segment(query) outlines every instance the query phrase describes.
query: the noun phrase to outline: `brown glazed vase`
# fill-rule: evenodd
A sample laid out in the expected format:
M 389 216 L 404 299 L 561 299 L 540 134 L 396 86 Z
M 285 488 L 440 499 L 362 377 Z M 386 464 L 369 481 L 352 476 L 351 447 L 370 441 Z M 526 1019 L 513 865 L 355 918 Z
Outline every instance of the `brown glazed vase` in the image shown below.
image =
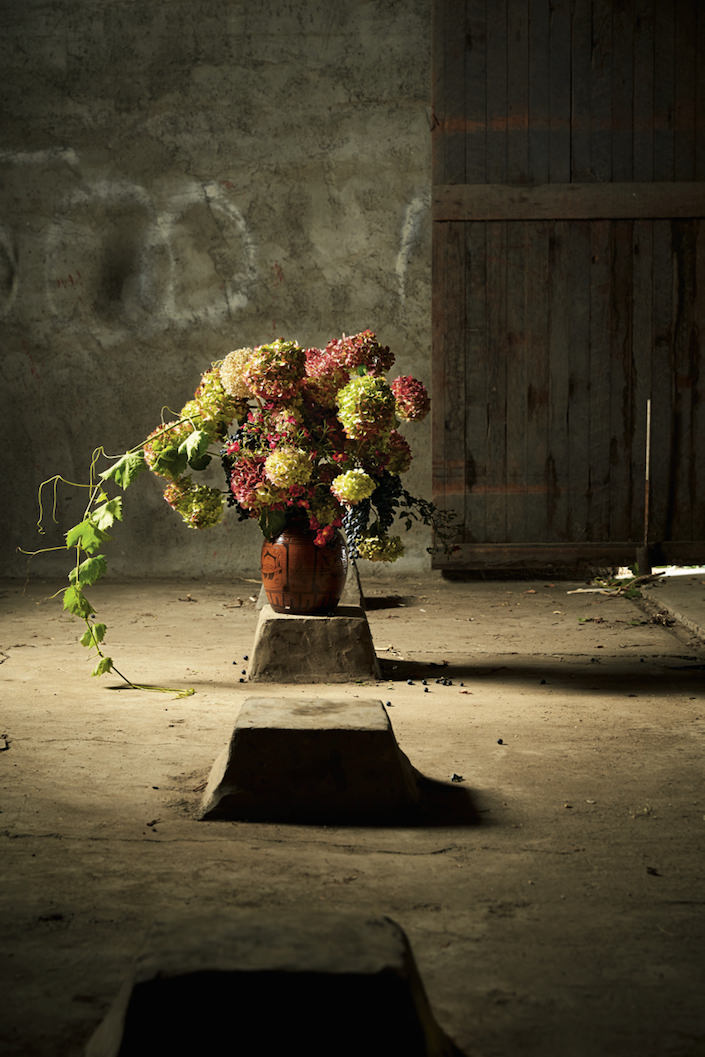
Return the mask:
M 276 539 L 264 541 L 261 553 L 261 568 L 262 582 L 267 599 L 275 612 L 296 615 L 324 615 L 332 613 L 336 609 L 344 588 L 348 563 L 346 548 L 339 531 L 324 547 L 314 544 L 315 533 L 308 527 L 308 520 L 291 519 Z

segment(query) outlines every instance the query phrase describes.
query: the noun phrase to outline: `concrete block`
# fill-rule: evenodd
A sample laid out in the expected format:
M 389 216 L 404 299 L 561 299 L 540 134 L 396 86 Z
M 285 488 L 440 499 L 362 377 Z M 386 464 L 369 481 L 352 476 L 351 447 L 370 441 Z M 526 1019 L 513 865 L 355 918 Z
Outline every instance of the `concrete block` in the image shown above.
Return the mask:
M 334 616 L 303 616 L 277 613 L 267 604 L 261 609 L 248 669 L 248 681 L 263 681 L 289 683 L 345 682 L 381 676 L 366 615 L 360 606 L 339 606 Z
M 379 700 L 331 700 L 314 697 L 297 701 L 266 697 L 246 699 L 238 716 L 230 742 L 213 766 L 198 816 L 204 820 L 216 819 L 332 823 L 382 823 L 412 819 L 420 804 L 419 775 L 398 747 L 386 709 Z
M 181 922 L 156 923 L 113 1005 L 87 1046 L 85 1057 L 143 1057 L 163 1054 L 179 1057 L 230 1052 L 275 1057 L 299 1051 L 310 1057 L 394 1057 L 463 1057 L 440 1028 L 433 1015 L 408 939 L 398 924 L 388 918 L 353 914 L 337 914 L 298 906 L 291 911 L 227 911 L 214 915 L 196 914 Z

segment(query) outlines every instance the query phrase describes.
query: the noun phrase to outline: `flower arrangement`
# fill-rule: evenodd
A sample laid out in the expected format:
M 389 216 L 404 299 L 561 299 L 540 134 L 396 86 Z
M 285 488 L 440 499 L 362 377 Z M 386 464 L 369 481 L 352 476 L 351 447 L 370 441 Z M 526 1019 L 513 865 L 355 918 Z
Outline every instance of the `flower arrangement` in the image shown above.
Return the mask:
M 318 545 L 325 546 L 337 528 L 343 526 L 352 556 L 376 561 L 394 561 L 404 552 L 400 537 L 388 534 L 397 515 L 431 524 L 434 512 L 432 505 L 407 493 L 398 476 L 411 466 L 411 449 L 397 428 L 401 421 L 419 421 L 427 414 L 431 404 L 423 383 L 407 375 L 388 382 L 384 374 L 394 363 L 394 355 L 368 330 L 332 340 L 323 349 L 309 348 L 281 339 L 250 349 L 236 349 L 206 371 L 192 400 L 184 406 L 177 420 L 160 424 L 143 445 L 147 467 L 167 481 L 163 496 L 191 528 L 204 528 L 219 522 L 228 506 L 234 507 L 239 519 L 256 518 L 266 538 L 278 535 L 292 511 L 306 516 Z M 203 470 L 210 459 L 212 445 L 218 443 L 227 486 L 225 492 L 196 483 L 187 469 Z
M 219 523 L 230 506 L 240 519 L 256 518 L 266 539 L 277 537 L 291 514 L 307 519 L 317 545 L 325 547 L 338 528 L 343 528 L 351 558 L 390 562 L 404 553 L 401 537 L 389 533 L 398 518 L 408 530 L 414 521 L 433 526 L 441 541 L 448 536 L 448 518 L 427 501 L 409 494 L 399 478 L 411 465 L 411 448 L 398 429 L 402 421 L 420 421 L 429 411 L 430 401 L 423 383 L 409 376 L 385 379 L 395 357 L 370 329 L 357 334 L 333 339 L 323 348 L 303 348 L 293 341 L 280 339 L 252 348 L 239 348 L 207 367 L 194 394 L 176 417 L 162 422 L 141 442 L 99 473 L 96 466 L 105 452 L 97 448 L 91 461 L 88 502 L 81 522 L 66 533 L 66 547 L 75 551 L 75 560 L 63 598 L 65 608 L 85 621 L 86 630 L 80 642 L 96 649 L 100 658 L 93 675 L 117 669 L 101 648 L 106 626 L 98 622 L 84 591 L 106 572 L 106 560 L 99 552 L 114 522 L 122 517 L 122 497 L 107 495 L 111 483 L 125 490 L 145 467 L 162 480 L 164 498 L 191 529 L 204 529 Z M 226 479 L 222 489 L 198 482 L 192 475 L 206 469 L 214 457 L 220 458 Z M 40 485 L 40 507 L 43 487 L 65 480 L 59 475 Z

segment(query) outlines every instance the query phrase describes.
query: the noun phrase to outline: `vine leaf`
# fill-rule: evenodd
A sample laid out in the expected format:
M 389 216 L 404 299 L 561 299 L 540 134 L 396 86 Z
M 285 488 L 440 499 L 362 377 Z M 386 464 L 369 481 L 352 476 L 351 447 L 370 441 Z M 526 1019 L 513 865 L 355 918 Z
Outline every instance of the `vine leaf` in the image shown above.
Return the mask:
M 77 584 L 66 589 L 63 595 L 63 608 L 69 612 L 84 619 L 92 615 L 95 611 Z
M 81 645 L 88 647 L 95 646 L 97 647 L 104 639 L 107 629 L 105 623 L 95 623 L 88 628 L 81 637 L 80 641 Z
M 95 525 L 98 530 L 104 531 L 113 525 L 116 520 L 122 520 L 122 498 L 118 496 L 96 508 L 90 516 L 89 520 Z
M 203 470 L 211 462 L 211 456 L 207 454 L 207 450 L 209 443 L 209 436 L 204 430 L 195 430 L 179 445 L 178 452 L 185 455 L 189 465 L 195 470 Z
M 188 462 L 188 458 L 186 452 L 180 450 L 180 446 L 175 445 L 171 447 L 165 448 L 156 455 L 151 465 L 151 470 L 160 476 L 175 478 L 182 476 L 186 468 Z
M 137 476 L 146 466 L 144 451 L 140 448 L 138 451 L 128 452 L 99 475 L 102 480 L 114 480 L 116 484 L 125 489 L 132 483 Z
M 92 676 L 100 676 L 110 671 L 113 667 L 113 663 L 111 658 L 106 656 L 102 656 L 92 673 Z
M 93 584 L 104 575 L 107 569 L 107 561 L 103 555 L 95 555 L 83 561 L 78 567 L 71 570 L 69 577 L 71 584 L 76 585 L 80 587 L 89 586 Z
M 67 550 L 75 546 L 81 548 L 89 554 L 98 549 L 105 540 L 109 538 L 108 534 L 96 525 L 90 516 L 69 530 L 66 534 L 66 542 Z

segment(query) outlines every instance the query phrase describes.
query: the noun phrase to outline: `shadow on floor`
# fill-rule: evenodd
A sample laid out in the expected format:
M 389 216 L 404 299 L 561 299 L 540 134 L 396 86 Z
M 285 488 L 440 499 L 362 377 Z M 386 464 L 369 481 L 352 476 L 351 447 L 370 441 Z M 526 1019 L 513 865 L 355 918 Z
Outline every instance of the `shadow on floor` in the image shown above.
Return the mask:
M 536 684 L 569 692 L 589 692 L 661 695 L 681 692 L 689 696 L 703 693 L 705 664 L 698 662 L 696 656 L 669 657 L 663 661 L 656 657 L 644 657 L 642 663 L 599 656 L 587 657 L 582 663 L 557 659 L 538 658 L 534 661 L 518 655 L 514 658 L 503 658 L 503 663 L 484 662 L 475 664 L 468 662 L 444 663 L 413 661 L 378 657 L 382 678 L 386 682 L 414 682 L 422 692 L 436 692 L 448 686 L 471 694 L 468 683 L 479 680 L 488 682 Z

